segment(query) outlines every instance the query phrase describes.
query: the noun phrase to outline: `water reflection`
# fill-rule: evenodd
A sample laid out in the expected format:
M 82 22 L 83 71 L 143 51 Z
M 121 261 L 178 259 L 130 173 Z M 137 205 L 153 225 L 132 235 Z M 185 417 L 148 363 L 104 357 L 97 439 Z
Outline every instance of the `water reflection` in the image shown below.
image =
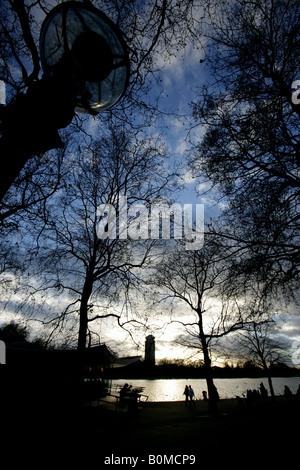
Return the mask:
M 203 399 L 202 391 L 207 389 L 206 383 L 205 379 L 155 379 L 151 380 L 137 379 L 119 379 L 113 381 L 113 385 L 121 386 L 126 382 L 138 387 L 144 387 L 144 393 L 149 396 L 149 401 L 184 401 L 183 391 L 186 385 L 191 385 L 194 390 L 196 400 Z M 264 378 L 242 378 L 240 379 L 215 379 L 214 381 L 221 399 L 234 398 L 237 396 L 246 396 L 246 389 L 258 389 L 261 381 L 269 392 L 268 381 Z M 300 377 L 293 377 L 291 378 L 273 378 L 273 384 L 274 390 L 276 395 L 283 395 L 284 386 L 288 385 L 294 395 L 300 383 Z

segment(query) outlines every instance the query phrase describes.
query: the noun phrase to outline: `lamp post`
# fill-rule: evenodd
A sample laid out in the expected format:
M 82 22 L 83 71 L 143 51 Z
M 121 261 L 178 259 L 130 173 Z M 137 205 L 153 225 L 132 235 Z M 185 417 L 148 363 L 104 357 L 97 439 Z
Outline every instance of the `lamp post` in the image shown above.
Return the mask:
M 70 124 L 76 111 L 88 113 L 94 115 L 113 106 L 123 95 L 127 87 L 129 78 L 129 60 L 125 43 L 119 30 L 106 15 L 91 5 L 75 1 L 71 1 L 60 4 L 50 11 L 42 25 L 40 35 L 40 58 L 43 74 L 41 79 L 33 83 L 25 94 L 19 94 L 12 103 L 6 106 L 0 106 L 0 127 L 2 136 L 0 140 L 0 201 L 4 196 L 28 160 L 33 156 L 54 148 L 59 148 L 63 146 L 58 130 Z

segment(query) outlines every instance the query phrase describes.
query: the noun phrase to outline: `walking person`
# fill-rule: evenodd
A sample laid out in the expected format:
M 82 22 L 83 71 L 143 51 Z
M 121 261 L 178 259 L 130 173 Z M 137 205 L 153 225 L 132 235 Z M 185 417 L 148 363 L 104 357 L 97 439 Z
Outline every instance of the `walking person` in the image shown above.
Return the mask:
M 189 395 L 189 388 L 186 384 L 185 389 L 183 393 L 185 396 L 185 404 L 187 407 Z
M 193 390 L 190 384 L 188 390 L 188 391 L 190 403 L 191 405 L 194 404 L 195 406 L 195 403 L 193 399 L 195 395 Z

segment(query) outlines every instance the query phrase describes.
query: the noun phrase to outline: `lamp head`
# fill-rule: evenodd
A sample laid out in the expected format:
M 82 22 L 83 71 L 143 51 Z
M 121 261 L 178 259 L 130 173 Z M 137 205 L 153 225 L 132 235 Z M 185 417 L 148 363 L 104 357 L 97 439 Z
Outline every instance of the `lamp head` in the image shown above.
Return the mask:
M 47 16 L 41 28 L 40 41 L 40 51 L 42 67 L 45 77 L 50 78 L 70 80 L 70 86 L 74 87 L 77 95 L 76 102 L 76 109 L 94 114 L 102 110 L 108 109 L 116 103 L 124 93 L 128 84 L 129 76 L 129 60 L 125 43 L 119 30 L 109 18 L 91 5 L 74 1 L 69 1 L 56 6 Z

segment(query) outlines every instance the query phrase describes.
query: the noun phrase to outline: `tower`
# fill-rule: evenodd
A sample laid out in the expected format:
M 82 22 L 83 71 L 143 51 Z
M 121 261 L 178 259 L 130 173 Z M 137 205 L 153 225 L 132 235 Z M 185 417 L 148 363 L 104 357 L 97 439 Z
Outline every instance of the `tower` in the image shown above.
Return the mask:
M 154 366 L 155 364 L 155 338 L 153 335 L 149 335 L 146 337 L 145 346 L 145 364 L 149 366 Z

